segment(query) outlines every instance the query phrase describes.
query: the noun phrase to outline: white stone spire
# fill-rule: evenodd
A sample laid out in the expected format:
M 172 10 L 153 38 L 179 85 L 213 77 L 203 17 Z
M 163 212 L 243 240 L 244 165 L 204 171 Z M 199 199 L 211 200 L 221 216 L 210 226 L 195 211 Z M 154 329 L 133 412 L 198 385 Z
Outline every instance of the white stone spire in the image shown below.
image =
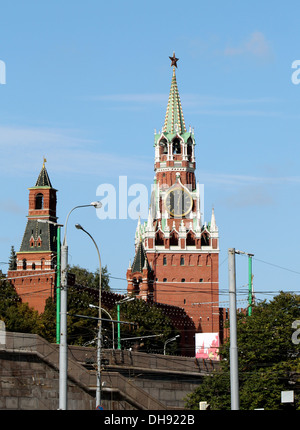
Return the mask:
M 218 230 L 218 228 L 216 224 L 215 216 L 214 211 L 214 206 L 212 209 L 211 221 L 210 226 L 210 231 L 213 232 L 217 232 Z

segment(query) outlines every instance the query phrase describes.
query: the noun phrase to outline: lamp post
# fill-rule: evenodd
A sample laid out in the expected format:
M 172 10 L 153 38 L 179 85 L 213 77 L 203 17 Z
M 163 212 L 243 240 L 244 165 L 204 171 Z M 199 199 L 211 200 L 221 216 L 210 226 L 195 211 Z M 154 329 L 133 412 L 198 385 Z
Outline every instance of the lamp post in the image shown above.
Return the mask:
M 228 263 L 229 285 L 230 327 L 230 379 L 231 401 L 231 410 L 239 410 L 239 380 L 238 357 L 237 334 L 237 321 L 236 298 L 236 271 L 235 254 L 240 252 L 235 250 L 235 248 L 229 248 L 228 251 Z
M 63 243 L 61 247 L 61 300 L 60 323 L 61 330 L 60 335 L 59 362 L 59 410 L 67 410 L 67 367 L 68 363 L 67 350 L 67 278 L 68 256 L 68 250 L 66 232 L 67 234 L 67 225 L 70 214 L 77 208 L 90 207 L 99 208 L 103 205 L 99 202 L 93 202 L 87 205 L 83 205 L 75 206 L 68 214 L 66 219 Z
M 119 324 L 120 318 L 120 305 L 123 303 L 135 300 L 135 297 L 125 297 L 125 298 L 117 302 L 116 301 L 117 307 L 117 311 L 118 329 L 118 338 L 117 349 L 121 350 L 121 346 L 120 329 L 120 322 Z
M 94 239 L 89 232 L 86 231 L 80 224 L 76 224 L 75 227 L 80 230 L 81 230 L 87 234 L 92 240 L 96 248 L 98 256 L 99 262 L 99 313 L 98 328 L 97 351 L 97 377 L 96 400 L 96 407 L 100 406 L 101 404 L 101 340 L 102 334 L 101 311 L 101 269 L 102 271 L 101 264 L 101 259 L 99 250 L 97 245 Z
M 60 295 L 61 279 L 61 269 L 60 265 L 61 261 L 61 238 L 60 240 L 61 233 L 61 227 L 63 227 L 63 225 L 54 222 L 49 220 L 40 219 L 36 220 L 41 223 L 46 223 L 51 224 L 57 227 L 57 240 L 56 238 L 57 245 L 56 268 L 56 343 L 59 344 L 60 342 L 60 299 L 61 293 Z
M 111 316 L 107 310 L 103 308 L 101 308 L 101 311 L 107 314 L 111 320 L 112 324 L 112 337 L 113 349 L 115 349 L 114 331 L 114 321 L 113 321 Z M 99 307 L 92 304 L 89 304 L 89 307 L 92 308 L 98 308 L 99 310 Z
M 179 337 L 180 337 L 180 335 L 176 335 L 176 336 L 167 340 L 164 344 L 164 355 L 166 355 L 166 345 L 171 342 L 174 341 Z
M 248 256 L 248 284 L 249 282 L 248 289 L 248 305 L 249 303 L 248 311 L 248 315 L 250 316 L 252 315 L 252 311 L 253 293 L 253 287 L 252 276 L 253 278 L 252 271 L 252 256 L 253 258 L 254 254 L 247 254 Z

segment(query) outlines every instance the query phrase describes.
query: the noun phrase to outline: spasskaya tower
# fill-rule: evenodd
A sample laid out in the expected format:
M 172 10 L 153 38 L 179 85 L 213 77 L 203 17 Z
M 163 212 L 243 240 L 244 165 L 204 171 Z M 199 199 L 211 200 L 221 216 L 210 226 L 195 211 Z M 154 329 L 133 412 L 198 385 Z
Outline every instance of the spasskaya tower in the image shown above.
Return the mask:
M 154 135 L 155 161 L 154 167 L 155 177 L 148 218 L 144 223 L 138 222 L 135 240 L 135 258 L 127 271 L 128 293 L 147 300 L 177 306 L 184 309 L 193 322 L 192 337 L 197 333 L 219 333 L 219 327 L 219 236 L 213 208 L 209 222 L 205 222 L 203 211 L 204 203 L 200 198 L 200 188 L 196 181 L 195 143 L 194 130 L 186 128 L 176 79 L 177 57 L 170 57 L 173 71 L 169 97 L 163 129 Z

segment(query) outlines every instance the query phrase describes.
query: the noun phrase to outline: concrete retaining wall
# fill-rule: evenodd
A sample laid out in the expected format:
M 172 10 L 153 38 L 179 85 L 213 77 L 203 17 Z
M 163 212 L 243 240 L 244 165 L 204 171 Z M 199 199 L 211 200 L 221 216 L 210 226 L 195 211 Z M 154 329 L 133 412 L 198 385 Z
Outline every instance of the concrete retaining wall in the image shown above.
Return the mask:
M 200 361 L 186 357 L 165 356 L 120 350 L 102 350 L 102 367 L 101 374 L 102 384 L 102 404 L 105 410 L 120 410 L 139 409 L 151 410 L 184 409 L 184 404 L 183 398 L 201 382 L 203 375 L 211 373 L 218 363 Z M 36 335 L 6 332 L 6 345 L 0 345 L 0 409 L 27 410 L 57 410 L 59 405 L 59 346 L 55 344 L 50 344 L 43 339 Z M 96 408 L 95 400 L 96 368 L 96 348 L 68 347 L 68 410 L 92 410 Z

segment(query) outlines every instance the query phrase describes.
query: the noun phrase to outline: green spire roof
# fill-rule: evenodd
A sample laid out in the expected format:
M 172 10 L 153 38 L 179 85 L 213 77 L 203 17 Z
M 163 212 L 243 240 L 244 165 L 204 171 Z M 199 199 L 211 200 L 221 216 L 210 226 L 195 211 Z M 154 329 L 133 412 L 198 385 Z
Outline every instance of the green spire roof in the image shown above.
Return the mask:
M 135 272 L 139 272 L 142 273 L 144 267 L 146 266 L 146 267 L 149 271 L 149 266 L 146 254 L 141 240 L 140 240 L 135 256 L 134 261 L 131 268 L 133 273 Z
M 52 188 L 51 182 L 47 171 L 45 167 L 45 161 L 47 160 L 44 160 L 43 166 L 36 183 L 35 186 L 36 187 L 48 187 Z
M 168 103 L 163 131 L 165 133 L 176 133 L 181 134 L 186 132 L 186 128 L 182 110 L 177 84 L 175 70 L 175 66 L 173 66 L 173 73 L 170 91 Z

